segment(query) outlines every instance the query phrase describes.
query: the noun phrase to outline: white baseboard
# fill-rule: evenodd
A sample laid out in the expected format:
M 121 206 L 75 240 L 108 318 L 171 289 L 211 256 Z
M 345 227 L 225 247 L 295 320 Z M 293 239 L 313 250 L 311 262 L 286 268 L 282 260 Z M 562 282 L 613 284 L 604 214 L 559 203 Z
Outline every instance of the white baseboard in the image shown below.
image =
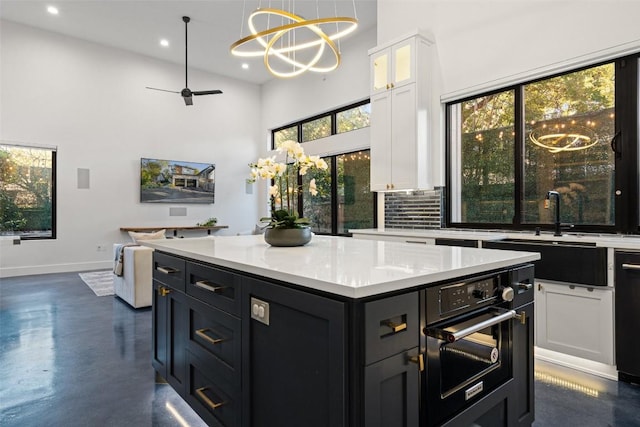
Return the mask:
M 0 268 L 0 278 L 6 278 L 11 277 L 32 275 L 70 272 L 98 270 L 113 268 L 113 263 L 112 259 L 107 261 L 95 261 L 79 263 L 44 265 L 20 267 L 8 267 Z
M 618 379 L 618 372 L 616 366 L 593 361 L 565 354 L 542 348 L 536 346 L 534 349 L 535 358 L 541 360 L 577 370 L 612 380 L 617 381 Z

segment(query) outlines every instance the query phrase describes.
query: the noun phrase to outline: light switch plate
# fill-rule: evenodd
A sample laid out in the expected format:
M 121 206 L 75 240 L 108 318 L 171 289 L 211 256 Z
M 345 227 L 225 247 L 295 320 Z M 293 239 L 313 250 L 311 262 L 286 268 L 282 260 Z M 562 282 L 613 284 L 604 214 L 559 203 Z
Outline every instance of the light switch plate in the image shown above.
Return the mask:
M 253 297 L 251 297 L 251 318 L 256 320 L 266 325 L 269 325 L 269 303 L 266 302 Z

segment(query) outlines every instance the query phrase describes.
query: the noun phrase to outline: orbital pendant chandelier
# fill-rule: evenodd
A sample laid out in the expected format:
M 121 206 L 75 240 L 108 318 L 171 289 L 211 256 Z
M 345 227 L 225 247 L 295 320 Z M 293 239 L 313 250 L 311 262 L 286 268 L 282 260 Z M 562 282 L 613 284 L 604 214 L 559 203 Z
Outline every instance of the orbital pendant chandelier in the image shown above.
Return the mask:
M 250 34 L 242 37 L 245 15 L 243 6 L 243 24 L 241 28 L 241 38 L 231 45 L 230 50 L 233 55 L 241 57 L 262 57 L 266 68 L 273 75 L 280 78 L 295 77 L 307 71 L 326 73 L 336 69 L 341 61 L 339 39 L 353 32 L 358 27 L 355 9 L 355 0 L 352 0 L 354 17 L 337 16 L 336 0 L 333 1 L 335 17 L 319 17 L 319 0 L 315 0 L 316 18 L 306 19 L 296 13 L 294 0 L 288 0 L 289 11 L 283 9 L 285 0 L 281 0 L 281 9 L 271 8 L 271 0 L 266 8 L 262 8 L 262 0 L 259 4 L 258 8 L 248 16 L 247 25 Z M 324 4 L 330 3 L 324 0 Z

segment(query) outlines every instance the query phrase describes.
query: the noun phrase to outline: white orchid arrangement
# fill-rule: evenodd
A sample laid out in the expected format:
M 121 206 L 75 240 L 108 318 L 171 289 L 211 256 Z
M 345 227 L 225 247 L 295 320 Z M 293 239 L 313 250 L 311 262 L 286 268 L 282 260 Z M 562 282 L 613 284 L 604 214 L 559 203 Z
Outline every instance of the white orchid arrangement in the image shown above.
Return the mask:
M 273 183 L 269 188 L 269 194 L 271 199 L 272 213 L 271 217 L 261 218 L 262 222 L 268 222 L 267 226 L 274 228 L 299 228 L 309 224 L 309 220 L 305 218 L 299 218 L 296 211 L 298 198 L 302 193 L 303 189 L 298 180 L 298 175 L 305 176 L 309 170 L 314 169 L 326 170 L 328 166 L 326 162 L 318 156 L 312 156 L 306 155 L 301 145 L 295 141 L 288 140 L 283 142 L 278 146 L 277 151 L 285 154 L 285 163 L 276 162 L 276 156 L 261 158 L 255 163 L 248 164 L 251 170 L 248 182 L 252 183 L 260 179 L 269 180 Z M 309 193 L 313 196 L 318 195 L 315 179 L 311 179 L 309 183 Z

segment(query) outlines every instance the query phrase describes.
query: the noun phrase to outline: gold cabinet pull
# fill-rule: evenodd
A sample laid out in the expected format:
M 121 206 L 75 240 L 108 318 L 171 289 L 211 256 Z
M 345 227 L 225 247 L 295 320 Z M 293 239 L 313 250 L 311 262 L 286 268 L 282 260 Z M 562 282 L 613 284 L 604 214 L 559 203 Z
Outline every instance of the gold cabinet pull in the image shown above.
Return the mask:
M 160 287 L 158 290 L 159 295 L 163 297 L 164 297 L 171 293 L 172 292 L 171 289 L 164 287 Z
M 424 357 L 422 353 L 416 356 L 412 356 L 408 357 L 408 361 L 412 363 L 416 363 L 419 367 L 419 371 L 422 372 L 424 371 Z
M 201 329 L 196 330 L 196 335 L 209 342 L 212 344 L 217 344 L 223 341 L 225 340 L 222 338 L 213 338 L 205 333 L 212 330 L 208 328 L 203 328 Z
M 171 267 L 162 267 L 158 266 L 157 268 L 156 266 L 156 270 L 165 274 L 174 274 L 178 272 L 179 272 L 179 270 Z
M 195 286 L 199 287 L 206 290 L 216 293 L 221 293 L 224 288 L 223 286 L 219 286 L 214 284 L 211 282 L 204 280 L 203 281 L 199 281 L 195 282 Z
M 387 320 L 383 322 L 384 325 L 392 329 L 393 332 L 396 333 L 407 329 L 407 324 L 405 323 L 396 323 L 389 320 Z
M 204 391 L 209 389 L 209 387 L 204 387 L 196 389 L 196 393 L 198 397 L 206 403 L 211 409 L 215 409 L 223 405 L 225 402 L 216 403 L 211 400 L 204 392 Z

